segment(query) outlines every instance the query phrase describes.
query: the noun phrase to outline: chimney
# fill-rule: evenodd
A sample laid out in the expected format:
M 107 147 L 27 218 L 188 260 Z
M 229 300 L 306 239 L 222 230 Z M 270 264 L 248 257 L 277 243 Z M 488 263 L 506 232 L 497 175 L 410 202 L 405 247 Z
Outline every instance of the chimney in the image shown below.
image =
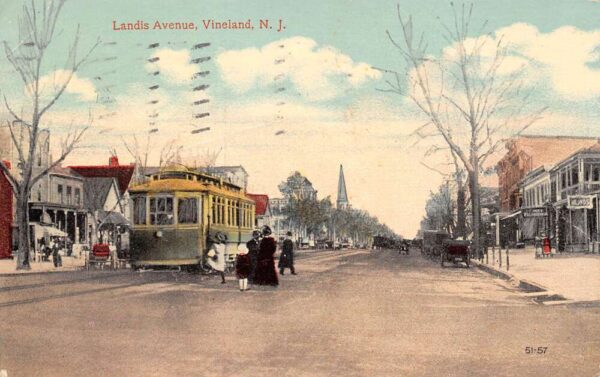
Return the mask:
M 114 167 L 119 166 L 118 156 L 111 156 L 109 159 L 109 165 L 110 167 Z

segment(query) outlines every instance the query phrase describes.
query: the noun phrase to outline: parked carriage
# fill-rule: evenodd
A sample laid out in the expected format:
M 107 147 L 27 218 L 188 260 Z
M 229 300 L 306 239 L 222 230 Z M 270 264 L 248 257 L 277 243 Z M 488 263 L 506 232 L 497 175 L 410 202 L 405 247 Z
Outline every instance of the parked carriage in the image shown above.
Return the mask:
M 240 187 L 216 177 L 183 168 L 173 168 L 164 170 L 152 175 L 149 182 L 130 188 L 131 202 L 131 210 L 133 222 L 130 242 L 131 264 L 132 268 L 159 266 L 176 266 L 191 270 L 195 270 L 203 266 L 209 245 L 207 239 L 212 239 L 217 232 L 226 233 L 226 263 L 232 264 L 237 254 L 238 246 L 250 240 L 255 218 L 255 202 L 244 194 Z
M 446 262 L 450 262 L 455 264 L 459 262 L 464 262 L 468 268 L 470 265 L 470 241 L 464 240 L 451 240 L 449 239 L 444 241 L 443 247 L 442 251 L 440 255 L 440 262 L 442 267 L 444 267 Z

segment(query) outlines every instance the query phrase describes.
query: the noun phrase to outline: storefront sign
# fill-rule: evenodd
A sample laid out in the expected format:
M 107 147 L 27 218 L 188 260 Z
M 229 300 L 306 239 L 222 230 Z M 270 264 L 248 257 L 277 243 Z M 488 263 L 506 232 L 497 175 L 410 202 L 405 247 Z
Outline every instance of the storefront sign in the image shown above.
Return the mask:
M 589 195 L 573 195 L 567 197 L 567 208 L 572 209 L 593 209 L 593 196 Z
M 522 214 L 524 218 L 537 217 L 545 217 L 547 216 L 547 212 L 545 208 L 525 208 L 523 209 L 522 210 Z

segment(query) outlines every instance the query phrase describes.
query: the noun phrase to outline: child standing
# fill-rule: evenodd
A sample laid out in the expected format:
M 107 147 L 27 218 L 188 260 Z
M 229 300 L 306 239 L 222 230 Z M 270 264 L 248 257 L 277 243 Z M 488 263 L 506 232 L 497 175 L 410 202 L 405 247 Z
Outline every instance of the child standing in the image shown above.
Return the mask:
M 236 270 L 236 275 L 239 280 L 240 291 L 244 291 L 248 290 L 248 277 L 250 274 L 252 269 L 251 264 L 251 259 L 248 253 L 247 247 L 243 244 L 239 246 L 235 264 Z

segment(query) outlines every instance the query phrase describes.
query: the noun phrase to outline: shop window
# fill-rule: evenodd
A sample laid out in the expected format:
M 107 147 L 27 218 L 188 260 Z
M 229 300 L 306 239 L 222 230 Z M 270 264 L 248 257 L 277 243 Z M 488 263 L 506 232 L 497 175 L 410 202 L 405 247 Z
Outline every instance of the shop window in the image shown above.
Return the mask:
M 178 201 L 178 223 L 183 224 L 198 224 L 198 202 L 197 198 L 179 198 Z

